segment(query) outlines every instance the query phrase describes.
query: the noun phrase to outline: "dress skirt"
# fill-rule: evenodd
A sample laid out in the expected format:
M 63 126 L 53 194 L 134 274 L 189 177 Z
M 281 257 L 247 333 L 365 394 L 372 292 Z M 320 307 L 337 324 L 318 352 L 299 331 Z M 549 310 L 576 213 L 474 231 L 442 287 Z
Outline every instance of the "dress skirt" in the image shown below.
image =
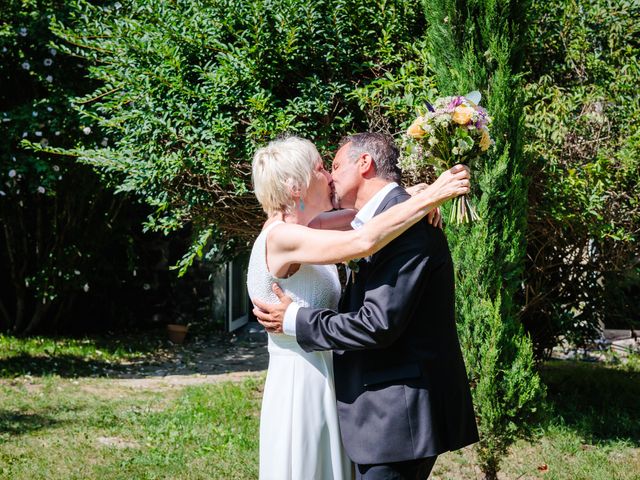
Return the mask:
M 263 398 L 260 427 L 260 480 L 351 480 L 351 464 L 342 447 L 338 420 L 333 375 L 332 352 L 305 352 L 299 347 L 294 337 L 270 334 L 268 346 L 270 357 Z

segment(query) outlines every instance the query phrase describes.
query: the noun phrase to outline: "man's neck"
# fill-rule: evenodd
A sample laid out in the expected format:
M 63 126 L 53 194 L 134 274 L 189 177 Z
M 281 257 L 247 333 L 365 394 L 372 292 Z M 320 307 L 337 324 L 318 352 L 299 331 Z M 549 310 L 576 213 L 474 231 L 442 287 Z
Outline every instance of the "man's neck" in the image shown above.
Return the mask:
M 355 209 L 359 210 L 377 193 L 383 188 L 390 183 L 390 181 L 375 177 L 377 178 L 366 180 L 358 191 L 355 204 Z

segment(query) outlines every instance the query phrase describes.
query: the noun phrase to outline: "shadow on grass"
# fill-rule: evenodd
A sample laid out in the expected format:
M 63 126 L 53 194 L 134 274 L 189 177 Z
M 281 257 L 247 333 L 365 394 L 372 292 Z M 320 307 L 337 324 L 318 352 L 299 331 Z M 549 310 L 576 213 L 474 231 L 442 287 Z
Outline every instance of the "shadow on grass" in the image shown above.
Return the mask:
M 12 436 L 25 435 L 38 430 L 60 424 L 61 422 L 48 416 L 32 413 L 21 413 L 8 410 L 0 410 L 0 435 L 7 434 Z
M 31 338 L 20 338 L 0 335 L 0 381 L 26 375 L 37 377 L 54 375 L 65 378 L 94 377 L 128 379 L 141 379 L 152 377 L 202 375 L 216 375 L 234 372 L 261 371 L 267 369 L 268 359 L 266 344 L 267 337 L 256 339 L 224 335 L 192 335 L 184 345 L 173 345 L 166 339 L 165 330 L 148 332 L 143 335 L 128 335 L 121 337 L 87 338 L 82 339 L 37 337 Z
M 25 375 L 39 376 L 48 375 L 57 375 L 68 378 L 74 378 L 82 376 L 105 376 L 106 370 L 117 372 L 120 368 L 120 366 L 111 362 L 89 359 L 80 355 L 62 354 L 58 354 L 54 356 L 40 356 L 23 353 L 6 358 L 0 360 L 0 378 L 10 378 Z
M 7 335 L 0 335 L 0 378 L 10 378 L 28 374 L 33 376 L 54 375 L 71 378 L 83 376 L 111 376 L 123 369 L 123 364 L 145 364 L 147 359 L 155 360 L 156 353 L 161 351 L 166 342 L 164 328 L 119 337 L 111 335 L 80 338 L 68 337 L 15 337 Z
M 551 406 L 552 422 L 561 422 L 568 427 L 573 429 L 586 439 L 592 441 L 627 440 L 640 447 L 640 372 L 630 372 L 617 369 L 601 364 L 553 361 L 545 364 L 541 372 L 542 379 L 547 386 L 547 398 Z

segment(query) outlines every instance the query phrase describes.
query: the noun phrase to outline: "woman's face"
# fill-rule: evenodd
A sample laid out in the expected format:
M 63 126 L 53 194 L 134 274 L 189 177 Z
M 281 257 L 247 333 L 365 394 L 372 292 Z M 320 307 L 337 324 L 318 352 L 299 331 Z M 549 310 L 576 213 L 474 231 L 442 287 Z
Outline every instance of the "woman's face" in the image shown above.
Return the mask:
M 333 200 L 334 196 L 333 181 L 331 176 L 324 166 L 321 159 L 319 159 L 315 167 L 307 190 L 302 199 L 304 203 L 315 210 L 322 211 L 328 211 L 334 208 Z

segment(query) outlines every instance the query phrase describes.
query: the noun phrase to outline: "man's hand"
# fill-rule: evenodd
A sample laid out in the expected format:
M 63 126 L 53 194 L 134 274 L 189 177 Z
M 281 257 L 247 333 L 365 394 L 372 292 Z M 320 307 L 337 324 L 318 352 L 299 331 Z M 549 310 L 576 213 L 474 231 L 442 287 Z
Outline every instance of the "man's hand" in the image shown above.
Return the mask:
M 268 304 L 256 299 L 252 299 L 252 303 L 254 304 L 253 312 L 260 324 L 262 324 L 269 333 L 283 333 L 283 324 L 285 312 L 287 308 L 292 302 L 291 298 L 284 294 L 278 284 L 274 283 L 272 286 L 272 290 L 277 296 L 281 303 L 275 304 Z
M 442 229 L 443 225 L 441 212 L 439 208 L 435 208 L 428 213 L 426 218 L 429 224 L 437 228 Z M 413 196 L 421 192 L 426 189 L 429 185 L 425 183 L 421 183 L 405 188 L 406 192 Z
M 427 218 L 428 223 L 433 226 L 441 229 L 443 228 L 443 224 L 441 212 L 439 208 L 435 208 L 428 213 L 426 218 Z

